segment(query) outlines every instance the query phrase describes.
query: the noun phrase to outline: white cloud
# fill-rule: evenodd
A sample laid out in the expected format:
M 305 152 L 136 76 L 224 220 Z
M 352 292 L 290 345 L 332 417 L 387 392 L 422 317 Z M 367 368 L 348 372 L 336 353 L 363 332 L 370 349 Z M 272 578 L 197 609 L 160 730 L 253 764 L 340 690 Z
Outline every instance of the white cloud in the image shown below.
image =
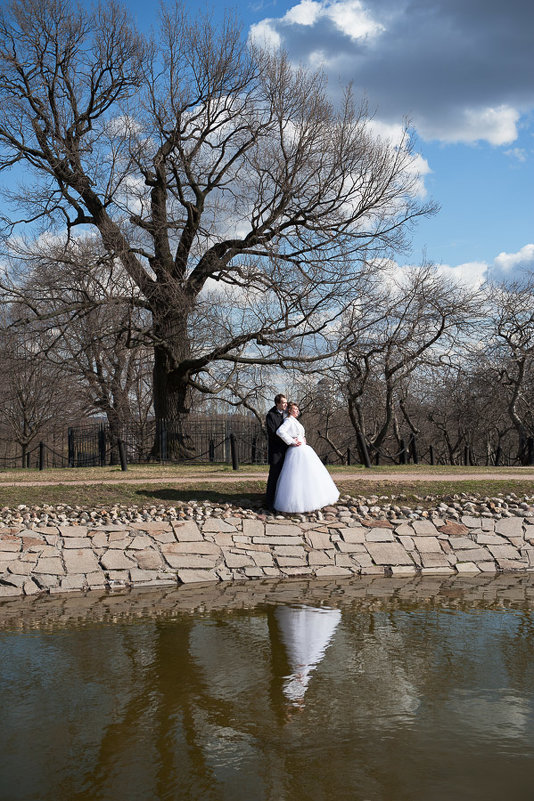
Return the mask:
M 305 25 L 313 25 L 322 12 L 323 3 L 312 0 L 302 0 L 298 4 L 287 11 L 283 18 L 284 21 L 294 24 Z
M 517 160 L 522 163 L 527 160 L 528 154 L 526 150 L 522 148 L 516 147 L 505 151 L 506 155 Z
M 314 0 L 302 0 L 287 11 L 280 20 L 269 18 L 251 26 L 249 38 L 257 44 L 271 49 L 280 48 L 283 39 L 274 26 L 280 25 L 285 28 L 293 26 L 311 27 L 321 21 L 331 22 L 337 30 L 354 40 L 364 39 L 377 36 L 384 31 L 384 26 L 374 19 L 369 11 L 365 9 L 361 0 L 322 0 L 318 2 Z M 329 60 L 324 52 L 316 49 L 315 54 L 323 52 L 323 60 L 319 63 L 324 64 Z M 317 55 L 313 61 L 317 64 Z
M 282 42 L 281 37 L 271 24 L 271 20 L 267 19 L 251 26 L 249 33 L 249 40 L 260 47 L 270 50 L 275 50 L 280 48 Z
M 484 140 L 496 146 L 509 144 L 516 140 L 518 134 L 517 126 L 520 116 L 519 110 L 506 105 L 496 107 L 489 107 L 480 109 L 466 108 L 457 114 L 454 119 L 450 118 L 445 120 L 438 117 L 432 120 L 424 118 L 417 123 L 418 130 L 422 137 L 427 140 L 438 139 L 442 141 L 451 143 L 456 142 L 471 143 Z
M 472 288 L 480 288 L 487 278 L 488 264 L 483 261 L 475 261 L 453 266 L 445 264 L 441 264 L 436 267 L 440 273 L 456 282 L 463 284 Z
M 340 31 L 344 32 L 353 39 L 365 38 L 379 35 L 384 29 L 383 25 L 374 20 L 369 12 L 365 10 L 362 3 L 357 0 L 350 0 L 342 2 L 323 3 L 325 7 L 324 12 L 325 16 L 333 21 Z
M 494 267 L 499 271 L 509 273 L 516 268 L 521 267 L 528 267 L 534 270 L 534 244 L 527 244 L 515 253 L 510 253 L 502 252 L 495 258 Z

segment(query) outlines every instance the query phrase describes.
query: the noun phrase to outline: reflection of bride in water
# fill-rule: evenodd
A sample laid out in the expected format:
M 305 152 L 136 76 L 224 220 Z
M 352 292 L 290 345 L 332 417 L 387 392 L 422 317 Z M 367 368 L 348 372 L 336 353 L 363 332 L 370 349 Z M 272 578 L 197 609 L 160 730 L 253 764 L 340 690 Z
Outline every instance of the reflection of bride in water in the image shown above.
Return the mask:
M 339 609 L 320 608 L 305 606 L 279 606 L 274 611 L 274 619 L 280 642 L 284 650 L 290 673 L 284 677 L 282 690 L 286 699 L 296 706 L 301 706 L 313 671 L 324 656 L 326 650 L 341 619 L 341 613 Z

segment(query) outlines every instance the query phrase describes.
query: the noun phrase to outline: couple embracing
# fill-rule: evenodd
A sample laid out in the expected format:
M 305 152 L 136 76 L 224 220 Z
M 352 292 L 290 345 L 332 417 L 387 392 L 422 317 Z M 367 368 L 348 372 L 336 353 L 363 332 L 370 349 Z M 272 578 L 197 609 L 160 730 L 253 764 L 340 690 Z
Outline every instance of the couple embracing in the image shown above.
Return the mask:
M 313 449 L 306 444 L 305 430 L 298 420 L 299 408 L 296 403 L 288 402 L 284 394 L 277 394 L 274 400 L 275 406 L 267 413 L 266 422 L 268 441 L 268 458 L 270 467 L 266 493 L 266 508 L 289 513 L 309 512 L 336 502 L 339 497 L 339 493 L 328 472 Z

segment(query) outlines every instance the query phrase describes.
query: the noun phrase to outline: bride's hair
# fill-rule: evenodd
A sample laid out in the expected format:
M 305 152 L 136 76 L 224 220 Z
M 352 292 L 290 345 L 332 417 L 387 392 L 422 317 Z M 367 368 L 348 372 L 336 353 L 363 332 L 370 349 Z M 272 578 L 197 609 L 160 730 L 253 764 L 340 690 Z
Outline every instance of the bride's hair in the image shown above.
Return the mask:
M 295 402 L 288 402 L 287 406 L 287 410 L 288 414 L 290 412 L 292 408 L 299 408 L 297 403 Z

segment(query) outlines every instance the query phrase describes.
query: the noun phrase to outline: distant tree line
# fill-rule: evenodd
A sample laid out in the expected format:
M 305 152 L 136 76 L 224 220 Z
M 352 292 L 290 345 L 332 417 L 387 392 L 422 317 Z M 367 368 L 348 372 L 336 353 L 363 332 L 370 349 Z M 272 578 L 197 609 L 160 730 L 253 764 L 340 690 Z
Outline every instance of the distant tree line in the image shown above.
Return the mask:
M 260 423 L 277 390 L 299 400 L 310 439 L 328 462 L 365 462 L 364 447 L 372 463 L 399 463 L 416 460 L 448 464 L 531 463 L 534 456 L 534 278 L 526 275 L 521 283 L 468 289 L 447 279 L 433 265 L 387 272 L 345 314 L 328 335 L 334 346 L 331 358 L 299 365 L 242 365 L 218 393 L 192 392 L 192 411 L 209 418 L 231 413 L 254 415 Z M 54 256 L 52 274 L 41 261 L 25 277 L 24 296 L 4 307 L 0 343 L 0 438 L 19 444 L 22 454 L 45 437 L 48 429 L 77 424 L 97 416 L 107 421 L 113 440 L 125 429 L 142 438 L 154 417 L 151 377 L 154 352 L 132 333 L 142 326 L 142 311 L 135 320 L 129 303 L 120 299 L 122 275 L 108 269 L 105 283 L 96 280 L 97 270 L 77 284 L 70 264 L 68 289 L 61 284 L 59 262 Z M 69 311 L 81 296 L 93 298 L 90 305 L 72 315 Z M 32 316 L 31 307 L 38 301 L 41 313 Z M 42 309 L 49 306 L 51 325 Z

